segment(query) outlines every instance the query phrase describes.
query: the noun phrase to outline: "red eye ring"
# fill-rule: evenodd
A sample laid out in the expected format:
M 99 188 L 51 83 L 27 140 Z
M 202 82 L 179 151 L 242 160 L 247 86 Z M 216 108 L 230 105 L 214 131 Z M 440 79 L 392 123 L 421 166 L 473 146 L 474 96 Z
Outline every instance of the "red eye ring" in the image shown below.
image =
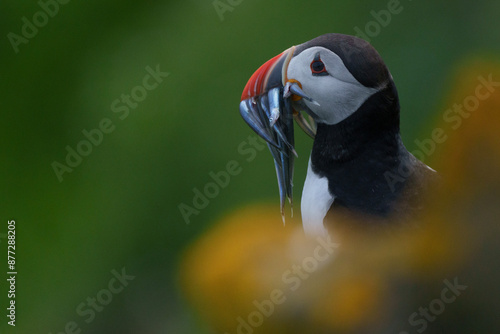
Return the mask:
M 328 75 L 328 73 L 324 64 L 320 57 L 319 52 L 318 52 L 313 60 L 310 65 L 311 71 L 313 75 L 317 76 L 321 76 Z

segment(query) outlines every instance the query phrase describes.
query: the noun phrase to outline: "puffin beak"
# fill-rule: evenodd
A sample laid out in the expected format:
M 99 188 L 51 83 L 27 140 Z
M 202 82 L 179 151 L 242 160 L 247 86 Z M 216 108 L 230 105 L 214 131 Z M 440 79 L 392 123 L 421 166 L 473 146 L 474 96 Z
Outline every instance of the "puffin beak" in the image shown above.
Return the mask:
M 291 205 L 293 205 L 292 183 L 293 175 L 294 158 L 297 154 L 294 148 L 294 138 L 293 119 L 295 119 L 301 128 L 314 139 L 315 126 L 308 123 L 304 118 L 301 113 L 293 109 L 292 102 L 303 98 L 313 103 L 317 104 L 302 91 L 300 82 L 287 79 L 287 69 L 296 47 L 292 47 L 263 64 L 250 78 L 243 91 L 240 104 L 240 114 L 248 125 L 261 137 L 267 142 L 275 163 L 280 195 L 281 212 L 284 223 L 284 213 L 285 201 L 287 196 Z

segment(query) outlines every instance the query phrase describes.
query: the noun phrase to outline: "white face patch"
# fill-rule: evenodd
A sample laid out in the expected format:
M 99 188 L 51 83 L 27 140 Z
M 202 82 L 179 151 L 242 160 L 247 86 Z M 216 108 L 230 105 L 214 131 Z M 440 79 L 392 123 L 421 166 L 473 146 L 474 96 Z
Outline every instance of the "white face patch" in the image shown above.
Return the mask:
M 312 171 L 311 160 L 309 159 L 308 169 L 301 200 L 301 208 L 303 227 L 306 234 L 310 236 L 325 236 L 329 234 L 323 224 L 324 219 L 334 200 L 334 196 L 331 195 L 328 188 L 328 181 L 326 177 L 320 177 Z
M 313 47 L 303 51 L 299 55 L 292 58 L 287 70 L 287 74 L 288 80 L 294 79 L 300 82 L 304 93 L 320 104 L 320 107 L 303 99 L 301 100 L 317 117 L 316 121 L 321 123 L 332 124 L 338 123 L 351 115 L 373 94 L 378 91 L 378 89 L 366 87 L 359 83 L 348 70 L 339 56 L 326 48 L 320 47 Z M 312 75 L 311 65 L 318 53 L 329 75 L 319 76 Z

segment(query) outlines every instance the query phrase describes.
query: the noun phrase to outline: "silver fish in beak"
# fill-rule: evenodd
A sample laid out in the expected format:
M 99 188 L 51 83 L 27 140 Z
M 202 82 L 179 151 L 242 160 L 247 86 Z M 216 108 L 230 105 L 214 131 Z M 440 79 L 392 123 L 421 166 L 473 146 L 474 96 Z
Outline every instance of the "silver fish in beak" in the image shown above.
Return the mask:
M 294 146 L 294 132 L 293 119 L 310 136 L 314 138 L 316 131 L 316 125 L 312 119 L 308 122 L 300 111 L 295 110 L 292 105 L 294 101 L 305 99 L 314 104 L 319 104 L 303 93 L 300 82 L 287 79 L 287 69 L 296 47 L 291 47 L 263 64 L 251 77 L 244 88 L 240 104 L 240 114 L 248 125 L 261 137 L 267 142 L 275 164 L 279 188 L 281 212 L 284 223 L 285 219 L 284 211 L 286 198 L 288 198 L 293 210 L 293 181 L 294 159 L 297 155 Z

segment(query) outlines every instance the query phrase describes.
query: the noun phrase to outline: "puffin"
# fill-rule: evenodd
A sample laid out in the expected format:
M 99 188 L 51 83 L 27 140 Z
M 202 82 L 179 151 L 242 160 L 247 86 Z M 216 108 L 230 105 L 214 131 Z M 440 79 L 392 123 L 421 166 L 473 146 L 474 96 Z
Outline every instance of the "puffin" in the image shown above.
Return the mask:
M 294 140 L 294 120 L 302 130 L 314 139 L 301 200 L 301 212 L 304 231 L 307 235 L 316 236 L 328 235 L 332 221 L 327 218 L 335 211 L 349 213 L 370 224 L 377 224 L 381 221 L 405 221 L 422 211 L 424 200 L 430 187 L 438 181 L 437 173 L 418 159 L 407 150 L 400 136 L 400 105 L 397 90 L 392 76 L 378 52 L 366 41 L 354 36 L 335 33 L 329 33 L 288 49 L 263 64 L 250 78 L 244 88 L 239 108 L 243 119 L 267 144 L 274 160 L 279 188 L 281 213 L 284 221 L 284 211 L 286 198 L 293 207 L 293 184 L 294 162 L 297 156 Z

